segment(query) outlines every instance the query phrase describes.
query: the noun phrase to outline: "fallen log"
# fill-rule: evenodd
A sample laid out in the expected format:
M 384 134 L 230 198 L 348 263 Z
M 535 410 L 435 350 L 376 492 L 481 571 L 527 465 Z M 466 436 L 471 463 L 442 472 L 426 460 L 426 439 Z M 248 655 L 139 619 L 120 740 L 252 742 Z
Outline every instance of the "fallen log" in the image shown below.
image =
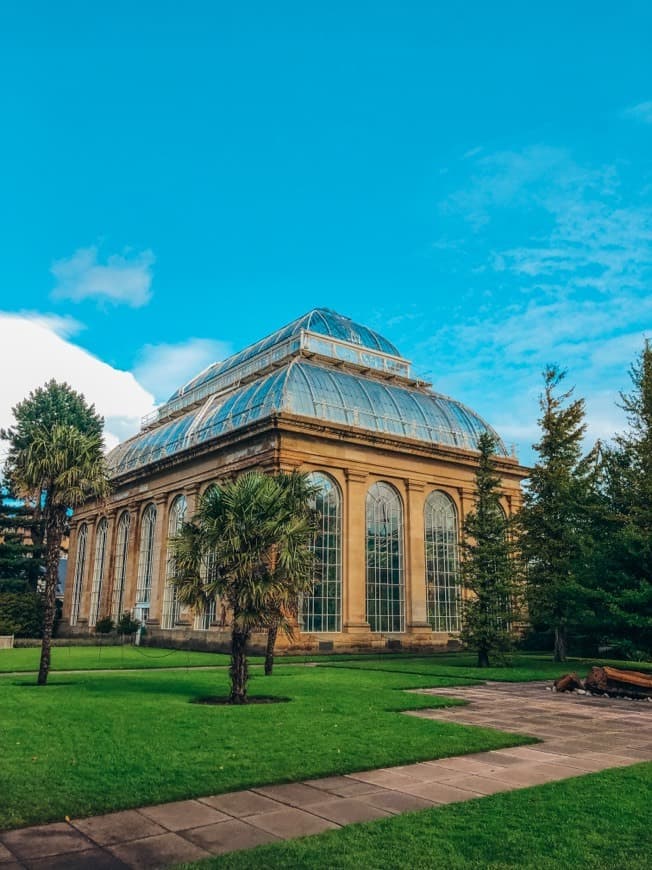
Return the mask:
M 574 691 L 578 689 L 583 689 L 584 686 L 581 680 L 575 672 L 564 675 L 554 681 L 554 690 L 558 692 Z
M 652 697 L 652 675 L 634 671 L 622 670 L 605 666 L 603 667 L 592 667 L 585 681 L 586 690 L 595 694 L 606 694 L 616 697 Z

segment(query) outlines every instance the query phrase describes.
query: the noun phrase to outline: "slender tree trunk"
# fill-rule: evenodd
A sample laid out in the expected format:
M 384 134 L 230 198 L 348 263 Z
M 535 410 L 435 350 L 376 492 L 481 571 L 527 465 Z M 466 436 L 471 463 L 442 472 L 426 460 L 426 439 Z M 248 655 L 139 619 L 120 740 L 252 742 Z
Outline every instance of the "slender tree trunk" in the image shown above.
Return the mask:
M 266 676 L 272 675 L 274 662 L 274 652 L 279 626 L 276 620 L 271 623 L 268 629 L 264 672 Z
M 567 657 L 566 652 L 567 643 L 566 630 L 564 626 L 555 626 L 554 650 L 553 659 L 556 662 L 565 662 Z
M 248 665 L 246 652 L 249 638 L 249 632 L 240 630 L 236 625 L 234 620 L 232 631 L 231 662 L 230 672 L 231 684 L 231 693 L 229 699 L 230 704 L 247 704 L 247 697 Z
M 477 666 L 480 668 L 486 668 L 490 666 L 488 650 L 484 648 L 480 648 L 478 651 L 478 661 Z
M 59 515 L 56 507 L 46 521 L 46 570 L 45 581 L 43 634 L 39 670 L 37 681 L 37 685 L 46 685 L 50 668 L 51 656 L 51 641 L 55 614 L 56 596 L 56 589 L 58 577 L 60 550 L 65 518 Z

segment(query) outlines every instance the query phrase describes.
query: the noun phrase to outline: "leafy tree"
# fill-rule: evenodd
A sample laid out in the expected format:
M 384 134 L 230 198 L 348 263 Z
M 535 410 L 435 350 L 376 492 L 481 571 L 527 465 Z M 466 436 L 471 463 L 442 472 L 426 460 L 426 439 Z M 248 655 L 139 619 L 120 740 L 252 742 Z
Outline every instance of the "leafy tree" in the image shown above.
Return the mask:
M 196 515 L 172 541 L 174 564 L 173 582 L 177 588 L 179 600 L 200 610 L 217 597 L 226 602 L 231 614 L 231 689 L 229 701 L 234 704 L 246 704 L 248 675 L 247 648 L 252 631 L 268 628 L 273 621 L 287 628 L 286 614 L 292 612 L 297 590 L 312 577 L 314 524 L 305 510 L 297 510 L 296 493 L 279 478 L 254 471 L 210 488 L 201 501 Z
M 476 477 L 475 506 L 464 520 L 461 571 L 463 587 L 471 595 L 464 601 L 461 637 L 463 643 L 478 652 L 478 667 L 489 667 L 491 656 L 506 652 L 513 647 L 515 625 L 518 620 L 518 591 L 516 565 L 508 522 L 499 502 L 500 479 L 495 470 L 496 438 L 489 433 L 483 433 L 477 441 L 480 454 Z
M 68 385 L 50 381 L 45 387 L 37 390 L 13 409 L 17 425 L 1 433 L 10 443 L 5 473 L 18 495 L 39 505 L 44 529 L 46 566 L 44 600 L 44 623 L 38 684 L 46 685 L 50 664 L 52 630 L 55 616 L 55 600 L 60 550 L 69 510 L 82 504 L 89 498 L 106 496 L 108 489 L 108 478 L 101 435 L 102 420 L 80 394 L 76 394 Z
M 579 613 L 585 599 L 585 590 L 581 582 L 585 573 L 587 542 L 587 510 L 590 499 L 590 479 L 591 463 L 582 459 L 582 441 L 586 428 L 584 420 L 584 400 L 572 398 L 573 389 L 558 395 L 558 389 L 566 374 L 554 365 L 544 370 L 544 391 L 540 399 L 541 416 L 538 422 L 541 428 L 541 437 L 534 447 L 539 457 L 530 474 L 519 519 L 522 532 L 521 545 L 527 568 L 528 602 L 531 620 L 554 631 L 554 661 L 565 661 L 569 629 L 577 623 Z

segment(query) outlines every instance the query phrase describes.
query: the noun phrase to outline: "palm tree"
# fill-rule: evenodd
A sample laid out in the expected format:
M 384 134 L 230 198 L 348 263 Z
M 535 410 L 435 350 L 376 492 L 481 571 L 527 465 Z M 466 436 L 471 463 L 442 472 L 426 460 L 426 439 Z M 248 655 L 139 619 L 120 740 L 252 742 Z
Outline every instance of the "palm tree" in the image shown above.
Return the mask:
M 173 582 L 176 586 L 179 600 L 200 610 L 218 597 L 225 601 L 231 612 L 231 690 L 229 701 L 234 704 L 246 704 L 248 675 L 247 648 L 252 631 L 268 628 L 275 621 L 287 628 L 298 588 L 308 583 L 312 575 L 314 525 L 307 510 L 300 511 L 281 478 L 253 471 L 209 489 L 201 501 L 196 515 L 172 541 L 174 564 Z
M 77 507 L 92 497 L 104 497 L 108 492 L 109 486 L 101 436 L 95 432 L 85 434 L 76 426 L 57 423 L 50 427 L 36 426 L 31 429 L 29 441 L 19 446 L 10 456 L 7 470 L 19 496 L 40 504 L 45 527 L 45 561 L 44 626 L 37 685 L 46 685 L 50 666 L 52 632 L 54 620 L 60 549 L 70 509 Z
M 273 675 L 274 651 L 279 629 L 283 630 L 291 639 L 294 635 L 294 625 L 298 615 L 299 605 L 302 595 L 310 592 L 315 579 L 314 574 L 297 574 L 287 575 L 282 600 L 271 602 L 267 638 L 264 669 L 265 676 Z M 286 507 L 291 514 L 306 519 L 314 528 L 317 518 L 313 503 L 318 489 L 310 481 L 307 475 L 294 471 L 289 473 L 280 473 L 275 477 L 284 491 Z

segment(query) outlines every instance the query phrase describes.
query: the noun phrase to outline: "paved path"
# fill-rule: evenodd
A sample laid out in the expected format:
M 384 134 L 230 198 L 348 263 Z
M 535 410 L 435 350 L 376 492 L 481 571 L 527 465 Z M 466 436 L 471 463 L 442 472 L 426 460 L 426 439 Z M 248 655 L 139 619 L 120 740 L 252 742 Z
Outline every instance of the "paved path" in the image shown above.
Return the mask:
M 543 683 L 494 683 L 480 686 L 418 690 L 423 693 L 467 699 L 469 706 L 411 712 L 406 715 L 498 728 L 540 738 L 543 742 L 531 747 L 518 747 L 290 784 L 259 788 L 110 814 L 0 833 L 0 870 L 47 868 L 51 870 L 157 868 L 278 840 L 312 834 L 350 824 L 562 779 L 652 759 L 652 703 L 549 693 Z

